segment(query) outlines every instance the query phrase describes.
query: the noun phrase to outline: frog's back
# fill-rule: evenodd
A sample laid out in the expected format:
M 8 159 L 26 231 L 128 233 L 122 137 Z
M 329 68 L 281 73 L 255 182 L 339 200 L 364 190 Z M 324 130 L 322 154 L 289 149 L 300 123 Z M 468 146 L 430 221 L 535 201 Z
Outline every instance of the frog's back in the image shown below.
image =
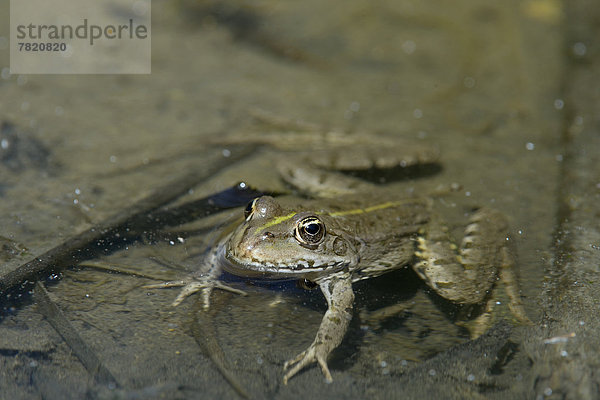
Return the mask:
M 387 196 L 378 196 L 355 195 L 340 198 L 334 203 L 330 204 L 323 214 L 330 220 L 326 223 L 334 229 L 346 231 L 350 235 L 360 244 L 360 258 L 359 263 L 351 268 L 354 281 L 377 276 L 405 265 L 412 261 L 415 249 L 415 238 L 420 229 L 429 222 L 430 214 L 430 203 L 428 199 L 410 198 L 400 199 Z

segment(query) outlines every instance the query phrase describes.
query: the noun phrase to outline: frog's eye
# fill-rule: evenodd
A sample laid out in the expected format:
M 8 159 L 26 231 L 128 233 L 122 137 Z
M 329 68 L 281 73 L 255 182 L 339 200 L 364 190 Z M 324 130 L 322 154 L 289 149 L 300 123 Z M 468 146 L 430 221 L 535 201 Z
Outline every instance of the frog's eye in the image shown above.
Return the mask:
M 252 213 L 253 213 L 255 204 L 257 200 L 257 197 L 247 204 L 247 205 L 244 211 L 244 214 L 245 220 L 248 220 Z
M 316 282 L 308 280 L 309 279 L 302 279 L 298 281 L 298 285 L 303 289 L 308 290 L 312 290 L 319 286 L 318 285 Z
M 318 218 L 314 216 L 310 216 L 305 218 L 298 222 L 295 229 L 295 237 L 301 244 L 312 245 L 317 244 L 321 242 L 325 235 L 325 226 L 323 222 Z

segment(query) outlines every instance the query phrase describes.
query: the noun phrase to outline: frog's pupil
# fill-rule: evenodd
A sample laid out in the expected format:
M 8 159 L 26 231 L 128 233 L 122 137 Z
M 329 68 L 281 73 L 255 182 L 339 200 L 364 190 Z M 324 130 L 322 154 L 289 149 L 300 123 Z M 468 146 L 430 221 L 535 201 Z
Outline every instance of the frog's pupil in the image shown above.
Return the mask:
M 315 223 L 310 223 L 305 226 L 305 232 L 309 234 L 310 235 L 315 235 L 319 233 L 320 231 L 320 225 Z

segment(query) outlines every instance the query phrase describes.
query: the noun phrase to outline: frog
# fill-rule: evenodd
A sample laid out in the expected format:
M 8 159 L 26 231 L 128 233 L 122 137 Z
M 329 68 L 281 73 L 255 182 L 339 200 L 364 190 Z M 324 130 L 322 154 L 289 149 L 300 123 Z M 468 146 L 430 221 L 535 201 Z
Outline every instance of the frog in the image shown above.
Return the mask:
M 192 279 L 146 286 L 150 288 L 184 286 L 172 305 L 177 307 L 186 297 L 201 291 L 204 309 L 208 311 L 212 289 L 217 288 L 245 296 L 245 291 L 223 284 L 219 279 L 222 271 L 252 279 L 292 279 L 319 286 L 327 302 L 327 309 L 313 342 L 306 350 L 284 364 L 284 383 L 309 364 L 318 363 L 327 382 L 334 380 L 327 365 L 327 357 L 342 342 L 352 317 L 354 297 L 352 285 L 359 281 L 374 278 L 409 265 L 429 287 L 446 300 L 461 305 L 485 304 L 486 309 L 471 336 L 476 337 L 486 329 L 494 299 L 492 294 L 498 278 L 504 282 L 513 314 L 522 322 L 529 323 L 521 303 L 516 279 L 513 270 L 514 260 L 506 244 L 507 222 L 502 214 L 490 208 L 480 208 L 469 218 L 462 244 L 457 248 L 449 237 L 448 231 L 432 209 L 434 202 L 428 198 L 409 197 L 401 200 L 382 193 L 377 196 L 349 195 L 327 200 L 322 199 L 306 200 L 295 197 L 277 198 L 262 196 L 249 203 L 244 212 L 244 220 L 222 238 L 208 255 L 209 272 L 193 276 Z
M 313 341 L 308 348 L 284 363 L 284 384 L 306 367 L 318 363 L 326 382 L 334 381 L 327 363 L 328 356 L 341 344 L 353 316 L 354 302 L 353 284 L 403 268 L 410 268 L 439 296 L 456 305 L 483 305 L 483 310 L 471 327 L 471 337 L 482 335 L 490 324 L 496 286 L 502 282 L 510 302 L 509 307 L 515 318 L 524 324 L 530 323 L 522 304 L 516 275 L 514 257 L 507 244 L 508 223 L 503 214 L 491 208 L 478 208 L 468 219 L 460 245 L 454 243 L 443 220 L 436 211 L 433 197 L 401 196 L 373 183 L 340 174 L 338 170 L 404 167 L 435 160 L 438 151 L 420 149 L 417 155 L 396 151 L 390 146 L 377 153 L 372 140 L 363 146 L 343 147 L 346 154 L 351 148 L 355 155 L 361 149 L 364 156 L 359 163 L 350 163 L 328 150 L 311 150 L 278 159 L 277 168 L 283 180 L 309 196 L 259 197 L 251 201 L 243 211 L 243 220 L 226 229 L 206 257 L 207 268 L 187 279 L 150 285 L 145 288 L 184 287 L 171 305 L 178 306 L 189 296 L 200 292 L 204 310 L 209 310 L 211 293 L 216 288 L 245 296 L 245 291 L 224 284 L 219 278 L 223 271 L 245 278 L 298 280 L 306 287 L 319 287 L 327 303 L 327 308 Z

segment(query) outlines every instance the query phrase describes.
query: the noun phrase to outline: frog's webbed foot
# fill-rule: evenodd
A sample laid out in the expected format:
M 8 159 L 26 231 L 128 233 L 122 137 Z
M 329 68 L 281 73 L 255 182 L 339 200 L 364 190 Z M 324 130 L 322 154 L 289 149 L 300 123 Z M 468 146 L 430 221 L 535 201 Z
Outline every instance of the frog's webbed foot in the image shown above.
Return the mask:
M 163 283 L 147 285 L 143 288 L 155 289 L 175 287 L 184 287 L 172 304 L 173 307 L 177 306 L 183 302 L 186 298 L 196 293 L 201 292 L 204 310 L 208 310 L 210 306 L 210 296 L 214 288 L 216 288 L 245 296 L 246 292 L 226 285 L 220 282 L 218 278 L 221 272 L 221 266 L 220 262 L 222 255 L 221 253 L 224 247 L 221 245 L 216 245 L 209 254 L 206 262 L 208 266 L 205 273 L 193 275 L 186 280 L 163 282 Z
M 203 307 L 206 311 L 210 306 L 210 296 L 214 288 L 217 288 L 241 295 L 247 295 L 247 293 L 241 290 L 226 285 L 217 280 L 211 279 L 208 277 L 200 277 L 189 280 L 173 281 L 165 282 L 157 284 L 145 285 L 144 288 L 151 289 L 155 289 L 177 287 L 183 287 L 177 298 L 173 301 L 172 306 L 175 307 L 182 303 L 186 298 L 198 292 L 202 292 L 203 303 Z
M 320 365 L 321 369 L 327 383 L 331 383 L 333 380 L 326 361 L 329 353 L 326 346 L 315 341 L 310 346 L 308 349 L 299 354 L 294 358 L 285 362 L 284 366 L 284 370 L 288 370 L 283 379 L 284 384 L 287 384 L 288 380 L 305 367 L 316 362 Z

